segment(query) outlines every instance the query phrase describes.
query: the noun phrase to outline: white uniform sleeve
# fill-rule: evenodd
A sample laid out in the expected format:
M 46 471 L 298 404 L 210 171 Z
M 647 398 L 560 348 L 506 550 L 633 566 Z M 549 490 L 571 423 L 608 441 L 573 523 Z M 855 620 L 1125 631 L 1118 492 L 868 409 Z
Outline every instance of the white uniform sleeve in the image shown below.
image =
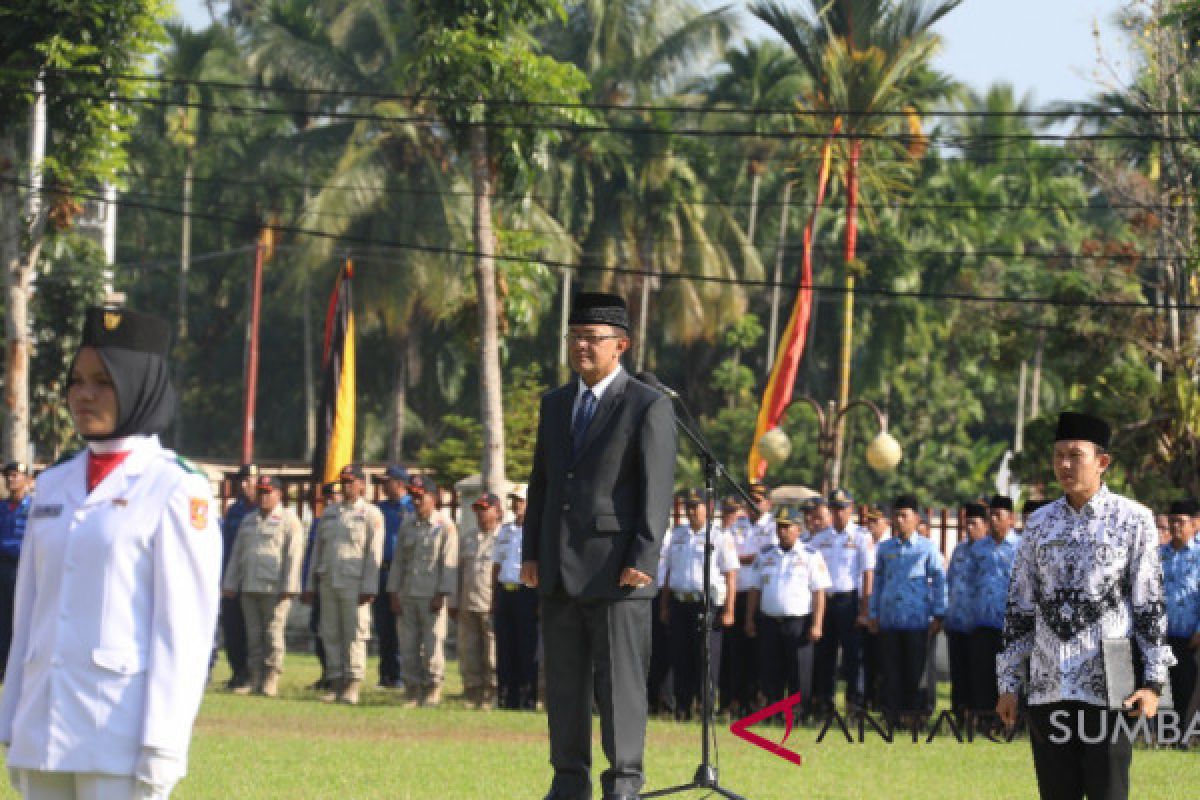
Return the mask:
M 28 525 L 22 544 L 15 587 L 13 611 L 13 630 L 5 676 L 2 699 L 0 699 L 0 744 L 9 744 L 12 740 L 12 724 L 16 710 L 29 643 L 31 618 L 36 596 L 35 575 L 32 540 L 35 534 L 35 526 Z
M 303 524 L 298 517 L 293 515 L 288 520 L 285 542 L 286 561 L 285 574 L 286 578 L 285 593 L 298 594 L 302 588 L 302 574 L 304 552 L 306 544 Z
M 810 591 L 827 590 L 831 587 L 831 578 L 828 569 L 822 556 L 818 553 L 810 553 L 810 568 L 809 572 L 810 576 Z
M 151 630 L 143 740 L 143 747 L 154 752 L 144 754 L 153 760 L 156 774 L 148 777 L 160 782 L 170 779 L 161 773 L 165 762 L 175 763 L 181 776 L 186 768 L 186 756 L 191 730 L 203 693 L 218 611 L 218 583 L 222 542 L 208 482 L 203 476 L 189 473 L 175 484 L 154 541 L 154 608 Z

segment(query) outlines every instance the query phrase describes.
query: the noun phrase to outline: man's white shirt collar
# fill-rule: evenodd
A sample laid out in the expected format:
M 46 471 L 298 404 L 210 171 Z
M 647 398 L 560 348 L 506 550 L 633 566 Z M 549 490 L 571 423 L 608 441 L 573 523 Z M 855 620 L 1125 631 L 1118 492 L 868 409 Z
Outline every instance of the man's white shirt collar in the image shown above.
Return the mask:
M 604 378 L 597 382 L 594 386 L 590 387 L 580 378 L 578 384 L 575 402 L 575 407 L 577 408 L 583 395 L 584 391 L 590 388 L 598 405 L 604 393 L 616 378 L 623 370 L 622 366 L 618 363 L 615 369 Z

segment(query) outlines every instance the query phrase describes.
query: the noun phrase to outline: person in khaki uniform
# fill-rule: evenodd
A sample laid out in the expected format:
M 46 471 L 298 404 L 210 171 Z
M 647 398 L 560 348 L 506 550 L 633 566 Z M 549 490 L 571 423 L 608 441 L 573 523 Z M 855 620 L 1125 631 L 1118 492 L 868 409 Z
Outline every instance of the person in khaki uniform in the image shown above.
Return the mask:
M 428 476 L 417 475 L 410 478 L 408 488 L 416 513 L 407 516 L 401 525 L 387 587 L 396 617 L 403 678 L 408 695 L 406 706 L 435 706 L 440 703 L 444 669 L 444 645 L 447 629 L 447 599 L 457 589 L 458 538 L 456 526 L 448 515 L 438 512 L 438 487 Z
M 366 647 L 371 622 L 370 605 L 377 592 L 384 533 L 384 519 L 379 509 L 365 499 L 366 487 L 364 473 L 359 464 L 345 466 L 340 474 L 344 500 L 319 519 L 307 586 L 318 592 L 321 609 L 319 628 L 325 651 L 329 677 L 333 682 L 332 690 L 321 698 L 323 702 L 357 704 L 365 669 Z
M 271 697 L 276 696 L 285 653 L 284 630 L 291 602 L 300 592 L 304 542 L 302 525 L 296 514 L 282 505 L 282 485 L 277 477 L 261 475 L 256 482 L 258 509 L 241 522 L 223 582 L 223 597 L 232 598 L 239 594 L 246 625 L 251 684 L 234 690 L 244 695 L 251 691 Z
M 493 556 L 502 514 L 502 505 L 498 496 L 489 492 L 480 496 L 472 505 L 478 523 L 477 530 L 459 535 L 459 560 L 457 601 L 452 604 L 451 615 L 456 617 L 458 624 L 458 653 L 467 708 L 487 710 L 493 707 L 496 695 L 496 650 L 492 617 L 493 597 Z

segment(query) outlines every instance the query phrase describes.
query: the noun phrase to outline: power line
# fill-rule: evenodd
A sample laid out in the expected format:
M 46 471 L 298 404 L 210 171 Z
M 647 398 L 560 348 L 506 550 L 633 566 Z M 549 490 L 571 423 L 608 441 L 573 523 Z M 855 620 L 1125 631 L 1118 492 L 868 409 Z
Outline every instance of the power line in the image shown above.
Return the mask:
M 1169 136 L 1141 133 L 1056 134 L 1052 133 L 996 134 L 985 133 L 953 134 L 932 133 L 917 135 L 909 133 L 777 131 L 759 131 L 751 129 L 684 127 L 661 128 L 626 125 L 602 125 L 540 120 L 526 122 L 486 120 L 475 125 L 490 130 L 550 130 L 577 135 L 615 133 L 631 136 L 647 136 L 693 138 L 750 138 L 770 140 L 801 140 L 888 141 L 907 145 L 940 142 L 951 145 L 974 142 L 1057 142 L 1146 141 L 1179 143 L 1192 141 L 1193 137 L 1182 135 Z M 295 110 L 262 106 L 242 106 L 194 101 L 177 101 L 125 95 L 93 95 L 80 92 L 58 92 L 56 96 L 76 99 L 202 110 L 224 114 L 255 114 L 294 117 Z M 317 115 L 321 118 L 351 121 L 369 121 L 392 124 L 401 123 L 441 127 L 447 123 L 444 119 L 430 115 L 403 116 L 361 112 L 326 110 Z
M 1186 312 L 1200 310 L 1200 305 L 1159 303 L 1152 301 L 1088 300 L 1048 297 L 986 295 L 962 292 L 909 291 L 874 287 L 813 284 L 803 288 L 801 284 L 758 279 L 663 272 L 590 263 L 575 263 L 541 257 L 494 254 L 496 261 L 516 263 L 535 263 L 549 268 L 653 278 L 665 281 L 689 281 L 760 288 L 811 289 L 818 293 L 876 296 L 898 299 L 945 300 L 994 304 L 1079 308 L 1142 310 L 1146 311 L 1167 310 Z M 480 253 L 468 249 L 409 242 L 398 242 L 351 235 L 341 235 L 290 225 L 272 225 L 272 229 L 281 232 L 382 249 L 418 252 L 464 258 L 476 258 Z M 242 225 L 246 220 L 208 212 L 193 212 L 192 217 L 223 223 Z M 132 202 L 123 204 L 129 207 L 178 215 L 177 209 Z M 103 195 L 78 192 L 78 196 L 101 200 Z M 17 183 L 6 178 L 0 182 Z
M 856 250 L 859 257 L 875 255 L 885 257 L 950 258 L 962 259 L 1003 258 L 1018 260 L 1027 259 L 1058 261 L 1087 261 L 1101 259 L 1127 259 L 1150 262 L 1175 259 L 1166 256 L 1142 255 L 1138 253 L 1082 253 L 1035 249 L 1005 250 L 986 248 L 971 250 L 919 250 L 879 247 L 873 247 L 868 244 Z M 667 243 L 686 248 L 708 248 L 706 244 L 685 238 L 659 234 L 649 240 L 655 244 Z M 361 215 L 348 213 L 300 211 L 292 216 L 360 220 Z M 122 192 L 122 200 L 132 197 L 156 199 L 171 199 L 174 195 L 135 191 Z M 813 244 L 813 253 L 840 255 L 843 248 L 837 244 Z M 528 228 L 496 227 L 497 232 L 539 235 L 546 235 L 546 232 Z M 232 217 L 245 224 L 247 216 L 262 217 L 262 209 L 243 208 L 241 216 Z M 179 206 L 157 206 L 152 209 L 182 217 L 186 214 Z M 786 252 L 801 252 L 804 246 L 798 242 L 783 246 Z M 469 224 L 456 225 L 449 223 L 450 228 L 469 229 Z M 125 202 L 131 208 L 140 207 L 132 199 Z M 198 207 L 190 212 L 193 217 L 203 214 Z M 43 193 L 53 193 L 48 188 Z
M 599 111 L 688 113 L 832 118 L 839 117 L 875 117 L 910 118 L 914 113 L 906 111 L 804 108 L 795 106 L 740 106 L 724 104 L 684 105 L 632 103 L 626 104 L 603 103 L 594 101 L 566 102 L 490 99 L 479 101 L 482 106 L 589 110 Z M 453 100 L 430 93 L 403 93 L 374 90 L 286 86 L 126 73 L 101 73 L 54 69 L 44 69 L 46 75 L 58 74 L 97 79 L 97 83 L 115 80 L 150 83 L 171 86 L 193 86 L 252 92 L 343 99 L 369 99 L 411 102 Z M 960 109 L 923 109 L 914 115 L 920 117 L 976 118 L 1104 118 L 1177 116 L 1188 117 L 1200 115 L 1200 110 L 1183 110 L 1071 108 L 1073 109 L 1024 109 L 1007 111 Z M 40 70 L 33 68 L 4 68 L 0 72 L 32 78 Z

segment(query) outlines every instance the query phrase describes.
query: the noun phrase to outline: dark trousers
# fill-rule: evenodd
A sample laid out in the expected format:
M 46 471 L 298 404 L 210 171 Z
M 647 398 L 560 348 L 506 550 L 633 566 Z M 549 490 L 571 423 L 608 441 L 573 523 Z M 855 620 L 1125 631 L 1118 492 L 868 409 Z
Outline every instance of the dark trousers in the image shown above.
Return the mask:
M 232 598 L 222 598 L 220 606 L 220 614 L 226 657 L 232 672 L 231 683 L 245 683 L 249 678 L 248 671 L 248 655 L 245 622 L 240 597 L 236 596 Z
M 309 619 L 309 630 L 313 635 L 314 647 L 314 651 L 321 667 L 321 676 L 320 680 L 326 680 L 326 663 L 324 647 L 321 637 L 319 636 L 320 618 L 320 593 L 314 592 Z
M 385 686 L 391 686 L 399 680 L 401 675 L 396 618 L 391 609 L 389 597 L 386 590 L 389 569 L 384 568 L 380 570 L 379 588 L 371 608 L 375 634 L 377 641 L 379 657 L 379 682 Z
M 881 662 L 886 665 L 884 672 L 884 709 L 890 715 L 923 710 L 918 695 L 919 682 L 924 672 L 928 639 L 928 630 L 880 630 Z
M 0 680 L 2 680 L 6 667 L 11 644 L 14 610 L 14 606 L 17 565 L 17 561 L 5 559 L 0 562 Z
M 811 689 L 814 647 L 809 637 L 811 616 L 793 617 L 774 617 L 762 615 L 756 620 L 758 661 L 761 669 L 760 680 L 767 704 L 777 702 L 798 692 L 807 700 Z
M 745 635 L 744 629 L 748 600 L 748 592 L 740 591 L 736 594 L 734 626 L 724 632 L 720 675 L 721 707 L 728 708 L 735 702 L 745 714 L 755 706 L 759 688 L 758 683 L 759 678 L 757 650 L 756 643 Z
M 951 685 L 951 710 L 957 714 L 974 707 L 973 700 L 973 663 L 971 658 L 972 634 L 967 632 L 945 630 L 947 647 Z
M 542 598 L 541 613 L 545 663 L 546 695 L 551 761 L 555 773 L 551 790 L 566 800 L 591 798 L 591 714 L 594 702 L 600 713 L 602 746 L 610 766 L 600 777 L 604 794 L 638 794 L 644 783 L 644 749 L 647 709 L 646 686 L 650 657 L 652 604 L 648 598 L 617 601 L 585 601 L 567 596 L 560 587 Z
M 701 664 L 704 641 L 702 637 L 703 619 L 703 602 L 682 602 L 672 595 L 669 601 L 669 635 L 676 713 L 685 716 L 689 715 L 693 706 L 700 698 L 705 687 Z M 707 633 L 710 656 L 708 680 L 714 685 L 721 656 L 722 642 L 722 630 L 711 625 Z
M 652 618 L 652 651 L 647 686 L 649 708 L 653 712 L 674 710 L 673 676 L 671 670 L 671 656 L 668 624 L 662 621 L 658 613 L 653 613 Z M 654 609 L 658 609 L 661 598 L 657 595 L 653 601 Z
M 1028 707 L 1031 744 L 1040 797 L 1044 800 L 1123 800 L 1129 796 L 1129 770 L 1132 753 L 1132 741 L 1127 737 L 1113 737 L 1117 713 L 1077 702 L 1062 702 Z M 1080 727 L 1088 739 L 1098 739 L 1102 730 L 1106 734 L 1099 742 L 1087 743 L 1079 736 Z
M 1197 668 L 1194 651 L 1189 647 L 1189 637 L 1168 637 L 1167 641 L 1178 663 L 1169 672 L 1174 709 L 1182 716 L 1186 714 L 1197 682 Z M 1181 724 L 1181 729 L 1186 732 L 1188 723 L 1185 719 Z
M 882 674 L 879 643 L 879 635 L 868 631 L 861 631 L 862 655 L 863 693 L 862 701 L 867 708 L 879 708 L 882 701 Z
M 538 598 L 536 590 L 525 586 L 511 591 L 499 585 L 496 590 L 494 623 L 497 669 L 498 700 L 500 707 L 510 709 L 534 709 L 536 702 L 536 689 L 537 679 L 536 658 L 538 634 L 537 613 Z
M 817 704 L 832 707 L 838 674 L 847 681 L 847 698 L 851 703 L 860 701 L 859 686 L 861 633 L 855 624 L 859 608 L 858 592 L 828 593 L 823 636 L 815 645 L 814 659 L 813 698 Z M 841 671 L 837 670 L 839 649 L 841 654 Z
M 972 632 L 970 642 L 970 661 L 972 673 L 971 706 L 972 710 L 982 712 L 994 710 L 998 699 L 996 664 L 996 657 L 1002 649 L 1002 631 L 994 628 L 982 627 Z

